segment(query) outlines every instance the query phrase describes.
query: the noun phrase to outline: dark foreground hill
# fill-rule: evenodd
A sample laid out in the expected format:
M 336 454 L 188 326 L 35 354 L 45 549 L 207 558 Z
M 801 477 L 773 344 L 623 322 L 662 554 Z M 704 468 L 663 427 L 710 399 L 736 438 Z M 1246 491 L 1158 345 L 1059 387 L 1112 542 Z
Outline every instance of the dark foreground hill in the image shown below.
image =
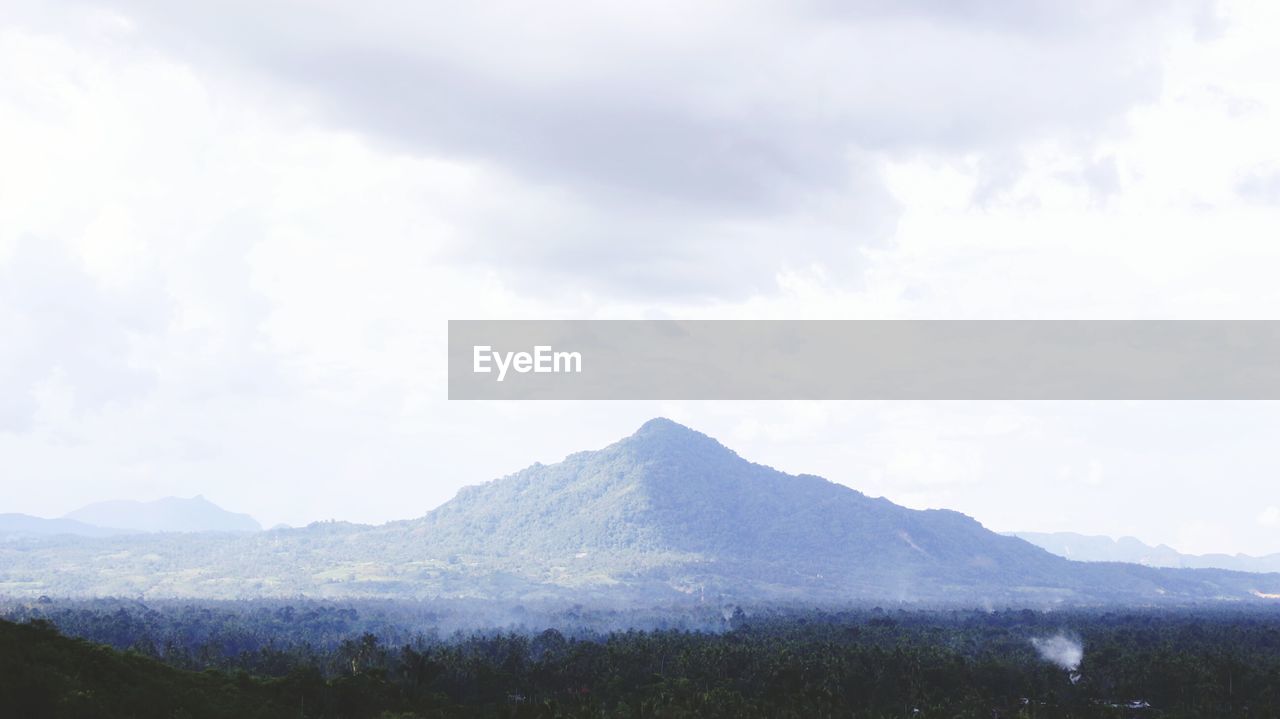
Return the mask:
M 818 477 L 790 475 L 747 461 L 709 437 L 665 419 L 655 419 L 631 436 L 598 451 L 577 453 L 554 465 L 536 465 L 507 477 L 460 491 L 456 498 L 419 519 L 374 527 L 335 523 L 235 537 L 169 535 L 97 539 L 59 538 L 0 544 L 0 593 L 153 596 L 311 596 L 484 597 L 522 602 L 548 598 L 602 602 L 735 600 L 828 603 L 895 601 L 977 605 L 1123 602 L 1137 604 L 1272 600 L 1266 595 L 1280 595 L 1280 576 L 1221 571 L 1160 569 L 1127 564 L 1070 562 L 1019 539 L 990 532 L 970 517 L 947 510 L 913 511 Z
M 125 717 L 168 719 L 175 717 L 256 717 L 267 718 L 291 715 L 285 705 L 274 703 L 260 685 L 251 681 L 236 682 L 229 675 L 213 672 L 198 673 L 174 669 L 148 657 L 126 654 L 84 641 L 63 637 L 47 624 L 16 624 L 0 620 L 0 715 L 26 719 L 42 719 L 46 717 L 92 717 L 106 719 Z

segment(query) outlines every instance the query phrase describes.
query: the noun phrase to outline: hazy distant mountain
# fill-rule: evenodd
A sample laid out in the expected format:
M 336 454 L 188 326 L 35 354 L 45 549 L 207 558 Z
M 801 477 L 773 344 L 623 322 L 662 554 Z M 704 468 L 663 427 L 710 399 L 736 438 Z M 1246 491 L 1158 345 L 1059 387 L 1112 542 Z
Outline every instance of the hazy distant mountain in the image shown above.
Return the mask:
M 1199 555 L 1183 554 L 1166 545 L 1150 546 L 1131 536 L 1117 539 L 1066 532 L 1047 533 L 1027 532 L 1010 533 L 1060 556 L 1080 561 L 1128 562 L 1157 567 L 1188 568 L 1214 568 L 1248 572 L 1280 572 L 1280 553 L 1261 556 L 1214 554 Z
M 70 535 L 92 537 L 105 537 L 127 533 L 127 530 L 115 529 L 100 527 L 69 519 L 47 519 L 24 514 L 9 513 L 0 515 L 0 536 L 36 537 L 41 536 Z
M 745 460 L 710 437 L 659 418 L 602 450 L 573 454 L 558 464 L 533 466 L 504 478 L 460 491 L 454 499 L 421 518 L 374 527 L 337 522 L 244 535 L 144 535 L 103 539 L 53 538 L 27 544 L 0 544 L 0 593 L 226 597 L 276 595 L 488 598 L 525 603 L 544 598 L 581 602 L 719 600 L 824 603 L 908 601 L 976 605 L 1122 602 L 1136 604 L 1224 599 L 1258 601 L 1280 595 L 1280 576 L 1069 561 L 1017 538 L 991 532 L 969 517 L 947 510 L 914 511 L 817 477 L 789 475 Z
M 256 532 L 261 530 L 260 524 L 247 514 L 229 512 L 208 501 L 202 495 L 188 499 L 170 497 L 148 502 L 125 500 L 108 501 L 92 504 L 70 513 L 64 518 L 101 527 L 109 527 L 146 532 Z

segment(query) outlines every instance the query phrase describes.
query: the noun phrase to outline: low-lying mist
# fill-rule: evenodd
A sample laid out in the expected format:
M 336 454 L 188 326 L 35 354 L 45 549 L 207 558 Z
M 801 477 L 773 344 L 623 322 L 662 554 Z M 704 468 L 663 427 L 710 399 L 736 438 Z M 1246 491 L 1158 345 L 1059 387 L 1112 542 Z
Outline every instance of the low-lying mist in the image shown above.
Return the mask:
M 1044 638 L 1038 637 L 1032 637 L 1031 642 L 1043 660 L 1050 662 L 1069 672 L 1077 672 L 1083 659 L 1083 646 L 1080 640 L 1069 637 L 1065 634 L 1061 633 L 1053 636 Z

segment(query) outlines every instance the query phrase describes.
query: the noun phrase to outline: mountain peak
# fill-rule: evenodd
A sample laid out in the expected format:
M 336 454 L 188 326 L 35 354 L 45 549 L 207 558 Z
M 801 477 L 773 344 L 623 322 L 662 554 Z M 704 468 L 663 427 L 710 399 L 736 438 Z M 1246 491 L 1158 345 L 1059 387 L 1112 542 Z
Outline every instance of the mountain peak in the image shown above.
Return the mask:
M 712 437 L 664 417 L 657 417 L 646 422 L 634 433 L 617 444 L 621 445 L 656 450 L 668 453 L 675 448 L 715 454 L 727 453 L 737 457 L 736 453 L 731 450 Z
M 664 417 L 658 417 L 645 422 L 635 433 L 601 450 L 600 456 L 625 455 L 636 461 L 654 466 L 661 465 L 667 467 L 670 474 L 683 474 L 685 481 L 697 481 L 700 475 L 714 466 L 719 469 L 712 474 L 722 474 L 729 465 L 750 464 L 734 451 L 712 437 Z M 689 474 L 696 467 L 702 471 Z
M 665 417 L 656 417 L 645 422 L 633 435 L 637 437 L 648 436 L 658 434 L 687 434 L 692 435 L 705 436 L 695 430 Z

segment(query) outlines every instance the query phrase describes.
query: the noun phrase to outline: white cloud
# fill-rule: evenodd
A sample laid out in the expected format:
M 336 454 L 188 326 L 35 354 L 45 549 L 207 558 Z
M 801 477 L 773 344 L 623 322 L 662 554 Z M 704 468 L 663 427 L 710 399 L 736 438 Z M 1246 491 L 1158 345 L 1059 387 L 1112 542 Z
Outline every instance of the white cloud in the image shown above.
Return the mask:
M 7 459 L 0 506 L 55 515 L 93 499 L 202 493 L 272 524 L 336 516 L 373 522 L 420 513 L 465 484 L 614 440 L 654 414 L 671 414 L 782 470 L 813 472 L 917 506 L 955 506 L 1000 529 L 1078 529 L 1221 549 L 1277 550 L 1263 525 L 1240 527 L 1240 505 L 1268 495 L 1275 468 L 1262 427 L 1274 426 L 1274 407 L 1171 405 L 1163 408 L 995 404 L 786 403 L 448 404 L 443 399 L 445 320 L 463 317 L 1275 317 L 1278 208 L 1269 187 L 1279 160 L 1273 4 L 1226 2 L 1220 21 L 1205 20 L 1201 4 L 987 3 L 642 6 L 508 5 L 489 12 L 439 7 L 428 23 L 409 2 L 377 14 L 350 4 L 225 3 L 204 6 L 136 1 L 99 5 L 8 4 L 1 45 L 0 107 L 0 455 Z
M 646 299 L 730 297 L 774 291 L 776 272 L 818 266 L 844 284 L 867 267 L 857 248 L 884 244 L 900 213 L 880 178 L 885 161 L 924 153 L 952 159 L 969 154 L 1018 158 L 1024 144 L 1060 137 L 1078 153 L 1117 133 L 1126 111 L 1159 95 L 1165 44 L 1201 32 L 1208 3 L 1190 0 L 1168 4 L 1038 3 L 996 12 L 983 3 L 823 4 L 728 3 L 582 7 L 581 3 L 506 3 L 426 8 L 418 3 L 390 2 L 375 12 L 347 3 L 226 2 L 207 7 L 134 0 L 106 2 L 131 39 L 227 83 L 260 88 L 268 100 L 361 135 L 382 150 L 499 168 L 512 180 L 486 203 L 461 209 L 468 226 L 451 259 L 481 264 L 527 292 L 545 286 Z
M 1270 505 L 1257 515 L 1256 521 L 1260 525 L 1266 527 L 1271 527 L 1280 526 L 1280 508 L 1274 505 Z

